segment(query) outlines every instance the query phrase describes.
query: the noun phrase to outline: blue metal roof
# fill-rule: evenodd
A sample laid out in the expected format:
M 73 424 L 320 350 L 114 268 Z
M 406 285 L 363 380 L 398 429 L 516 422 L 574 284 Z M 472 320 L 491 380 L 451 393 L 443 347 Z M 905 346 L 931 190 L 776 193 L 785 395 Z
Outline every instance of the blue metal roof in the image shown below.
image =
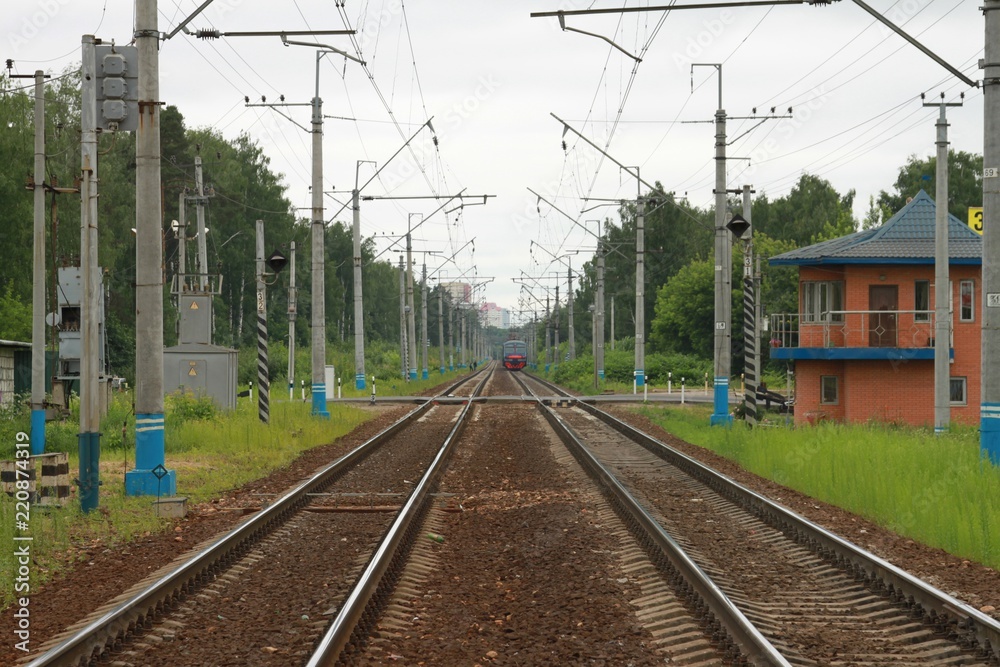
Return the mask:
M 794 265 L 801 266 L 835 264 L 934 264 L 936 204 L 925 191 L 921 190 L 911 201 L 879 228 L 866 230 L 783 253 L 770 259 L 770 265 Z M 953 215 L 949 215 L 949 252 L 951 264 L 982 265 L 982 237 Z

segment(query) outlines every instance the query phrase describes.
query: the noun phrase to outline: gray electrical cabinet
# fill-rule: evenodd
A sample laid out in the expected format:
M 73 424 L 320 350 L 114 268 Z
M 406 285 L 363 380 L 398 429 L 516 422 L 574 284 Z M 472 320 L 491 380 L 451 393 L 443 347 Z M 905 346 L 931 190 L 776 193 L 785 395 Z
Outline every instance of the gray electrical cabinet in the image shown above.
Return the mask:
M 212 293 L 196 292 L 184 292 L 179 295 L 179 308 L 180 312 L 178 336 L 179 344 L 192 343 L 211 344 L 213 321 L 213 297 Z
M 70 395 L 80 393 L 80 384 L 82 341 L 82 303 L 83 287 L 80 266 L 62 266 L 57 269 L 58 289 L 58 310 L 47 315 L 46 322 L 57 329 L 59 345 L 57 366 L 52 381 L 52 404 L 58 410 L 65 413 L 69 408 Z M 99 267 L 100 282 L 96 296 L 97 300 L 98 368 L 98 379 L 99 409 L 102 416 L 106 414 L 110 398 L 110 385 L 107 374 L 105 308 L 103 272 Z
M 82 322 L 82 283 L 80 266 L 65 266 L 58 268 L 58 312 L 49 316 L 51 324 L 57 327 L 59 343 L 59 362 L 57 374 L 58 379 L 79 381 L 82 344 L 81 326 Z M 105 317 L 103 293 L 103 271 L 98 269 L 101 281 L 98 292 L 98 330 L 99 372 L 102 377 L 105 373 Z
M 178 392 L 189 393 L 199 397 L 210 397 L 219 408 L 227 410 L 236 409 L 238 357 L 236 350 L 208 344 L 183 343 L 164 350 L 164 389 L 167 394 Z

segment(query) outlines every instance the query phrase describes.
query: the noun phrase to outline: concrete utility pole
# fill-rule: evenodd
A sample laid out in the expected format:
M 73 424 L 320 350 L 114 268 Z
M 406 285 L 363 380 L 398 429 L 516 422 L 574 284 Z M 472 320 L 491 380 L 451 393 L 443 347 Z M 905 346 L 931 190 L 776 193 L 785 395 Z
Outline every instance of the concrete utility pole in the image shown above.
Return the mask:
M 354 299 L 355 367 L 355 375 L 356 389 L 365 390 L 366 380 L 364 354 L 364 331 L 362 285 L 362 269 L 359 190 L 357 186 L 357 168 L 356 170 L 356 186 L 352 193 L 352 231 L 353 253 Z
M 460 322 L 461 326 L 460 357 L 460 362 L 462 367 L 467 367 L 468 363 L 467 358 L 467 340 L 468 342 L 467 329 L 468 313 L 462 313 Z
M 288 324 L 289 328 L 288 339 L 288 369 L 287 376 L 290 402 L 294 399 L 295 371 L 295 322 L 297 311 L 295 277 L 295 254 L 296 250 L 295 241 L 290 241 L 290 272 L 288 294 Z
M 604 327 L 605 318 L 603 270 L 604 266 L 604 254 L 600 220 L 590 220 L 586 222 L 597 222 L 597 230 L 596 234 L 571 216 L 528 187 L 529 192 L 535 195 L 539 201 L 543 201 L 590 235 L 594 236 L 597 242 L 596 254 L 598 270 L 598 287 L 595 305 L 596 309 L 595 315 L 599 333 L 592 341 L 593 351 L 600 378 L 604 378 L 604 348 L 605 344 Z M 644 183 L 638 176 L 638 170 L 633 174 L 630 168 L 625 167 L 620 163 L 562 121 L 556 117 L 556 119 L 563 123 L 565 128 L 575 134 L 631 174 L 636 176 L 639 183 Z M 613 324 L 612 320 L 612 350 L 614 348 Z
M 614 350 L 615 348 L 615 297 L 613 294 L 611 297 L 611 312 L 610 329 L 611 349 Z
M 312 415 L 328 419 L 330 414 L 327 409 L 325 375 L 326 350 L 325 321 L 325 233 L 323 197 L 323 159 L 322 136 L 323 130 L 322 101 L 319 95 L 319 75 L 320 59 L 328 52 L 320 51 L 316 53 L 315 94 L 312 100 L 312 183 L 311 202 L 312 208 L 311 239 L 311 347 Z M 355 275 L 355 291 L 359 290 L 360 282 Z
M 80 498 L 82 511 L 89 512 L 99 505 L 100 412 L 98 392 L 99 359 L 98 344 L 98 306 L 100 297 L 97 254 L 98 242 L 97 176 L 98 172 L 96 83 L 99 66 L 95 52 L 96 38 L 87 34 L 83 39 L 82 77 L 90 84 L 82 86 L 81 117 L 81 253 L 80 272 L 82 285 L 81 306 L 80 408 L 79 454 L 80 458 Z
M 186 187 L 179 194 L 177 227 L 174 231 L 178 246 L 178 308 L 182 310 L 179 296 L 187 291 L 187 269 L 186 248 L 187 244 L 186 217 L 186 208 L 187 190 Z
M 555 303 L 553 311 L 554 329 L 554 347 L 553 370 L 558 367 L 560 359 L 560 328 L 559 309 L 560 305 L 559 294 L 559 286 L 557 281 L 555 288 Z
M 568 344 L 569 358 L 572 360 L 576 358 L 574 320 L 573 295 L 573 277 L 571 263 L 571 258 L 567 258 L 568 263 L 567 274 L 567 284 L 568 334 Z
M 208 288 L 207 245 L 205 218 L 205 199 L 203 179 L 202 159 L 200 154 L 195 156 L 196 208 L 198 267 L 198 279 L 199 291 L 206 292 Z
M 637 183 L 636 247 L 636 289 L 635 324 L 635 367 L 634 374 L 635 380 L 634 387 L 639 388 L 645 386 L 644 359 L 644 231 L 644 202 L 641 196 L 641 185 Z M 603 307 L 602 309 L 602 327 L 603 325 Z M 635 171 L 638 175 L 638 166 Z
M 33 455 L 43 454 L 45 450 L 45 290 L 45 193 L 44 189 L 45 163 L 44 72 L 37 69 L 34 75 L 34 123 L 35 129 L 34 154 L 33 202 L 34 208 L 33 231 L 33 281 L 32 304 L 32 370 L 31 393 L 31 451 Z
M 161 269 L 163 258 L 161 230 L 160 125 L 160 109 L 158 71 L 159 38 L 156 0 L 136 0 L 135 35 L 139 64 L 138 99 L 139 119 L 136 141 L 136 374 L 135 404 L 136 418 L 136 452 L 135 469 L 126 473 L 126 492 L 130 495 L 158 495 L 171 496 L 176 494 L 176 472 L 165 468 L 163 373 L 163 281 Z
M 552 341 L 552 320 L 550 306 L 550 300 L 548 295 L 546 295 L 546 308 L 545 313 L 546 329 L 545 350 L 546 348 L 545 359 L 545 372 L 548 373 L 550 369 L 552 356 L 551 339 Z
M 729 425 L 733 421 L 729 411 L 728 398 L 731 363 L 731 334 L 730 330 L 731 316 L 731 244 L 726 224 L 727 185 L 726 180 L 726 115 L 722 100 L 722 64 L 708 64 L 718 70 L 718 108 L 715 116 L 716 142 L 715 217 L 715 320 L 714 343 L 714 411 L 710 420 L 712 425 Z
M 939 107 L 940 111 L 936 127 L 936 191 L 935 252 L 934 399 L 935 435 L 945 434 L 950 427 L 950 348 L 951 344 L 950 281 L 949 219 L 948 204 L 948 138 L 946 108 L 950 106 L 961 106 L 961 103 L 945 103 L 943 92 L 939 103 L 923 103 L 923 107 Z
M 996 465 L 1000 465 L 1000 363 L 1000 0 L 984 0 L 982 6 L 985 16 L 985 53 L 982 61 L 984 98 L 983 249 L 983 288 L 984 298 L 982 335 L 981 412 L 981 452 Z
M 405 275 L 403 257 L 404 256 L 400 255 L 399 268 L 399 289 L 400 307 L 399 311 L 400 319 L 400 343 L 401 365 L 401 375 L 403 379 L 408 379 L 407 346 L 407 325 L 406 310 L 405 287 Z
M 444 300 L 443 295 L 444 291 L 439 280 L 438 291 L 438 328 L 439 350 L 439 357 L 440 373 L 442 376 L 445 372 L 445 362 L 444 321 Z
M 269 424 L 269 388 L 268 343 L 265 272 L 264 241 L 264 231 L 263 220 L 256 220 L 256 246 L 257 324 L 258 358 L 257 362 L 258 372 L 258 411 L 260 421 L 265 424 Z
M 415 381 L 417 377 L 417 354 L 416 343 L 415 308 L 412 263 L 412 236 L 410 224 L 410 220 L 414 214 L 408 214 L 408 229 L 406 237 L 406 281 L 407 331 L 409 339 L 408 355 L 409 361 L 409 379 Z
M 422 266 L 421 295 L 422 293 L 421 314 L 421 349 L 422 371 L 422 379 L 428 379 L 428 336 L 427 299 L 428 295 L 427 288 L 427 277 L 426 254 Z
M 458 303 L 449 308 L 449 323 L 448 336 L 449 358 L 449 371 L 454 371 L 455 331 L 455 320 L 457 307 Z
M 312 136 L 311 259 L 311 371 L 312 415 L 329 419 L 326 401 L 325 366 L 326 358 L 325 310 L 325 229 L 322 180 L 323 170 L 322 135 L 322 101 L 319 94 L 320 64 L 323 57 L 329 54 L 338 54 L 363 65 L 364 61 L 327 44 L 289 40 L 286 32 L 222 33 L 218 31 L 199 31 L 198 37 L 214 38 L 222 36 L 279 36 L 285 46 L 294 45 L 321 49 L 316 51 L 315 74 L 315 92 L 310 105 L 312 109 L 311 127 L 309 131 Z M 355 216 L 354 243 L 355 278 L 356 344 L 356 356 L 357 388 L 363 389 L 365 385 L 363 354 L 363 328 L 360 339 L 357 334 L 361 319 L 359 315 L 361 278 L 360 269 L 360 246 L 358 220 Z M 310 31 L 306 33 L 298 32 L 293 34 L 331 34 L 354 35 L 355 30 L 339 31 Z M 248 106 L 300 106 L 291 104 L 273 105 L 250 105 L 247 97 Z M 361 350 L 359 362 L 357 349 Z

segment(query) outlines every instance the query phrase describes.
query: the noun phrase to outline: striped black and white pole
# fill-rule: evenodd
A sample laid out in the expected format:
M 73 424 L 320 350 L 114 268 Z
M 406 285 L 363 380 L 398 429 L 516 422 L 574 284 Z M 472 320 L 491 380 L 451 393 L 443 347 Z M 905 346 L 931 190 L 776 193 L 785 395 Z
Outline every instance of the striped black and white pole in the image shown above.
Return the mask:
M 744 311 L 744 374 L 745 378 L 744 401 L 745 420 L 748 425 L 757 425 L 757 402 L 756 398 L 759 370 L 756 366 L 756 358 L 755 351 L 757 343 L 756 328 L 756 292 L 753 271 L 753 255 L 752 232 L 748 230 L 744 241 L 743 276 Z M 751 188 L 746 184 L 743 188 L 743 215 L 747 222 L 751 223 Z
M 269 424 L 269 387 L 267 333 L 266 306 L 266 286 L 264 280 L 265 266 L 263 220 L 256 220 L 256 227 L 257 295 L 257 329 L 258 351 L 258 409 L 260 422 Z
M 744 340 L 745 396 L 744 405 L 746 422 L 751 425 L 755 425 L 757 421 L 757 409 L 756 394 L 758 371 L 755 365 L 755 328 L 755 287 L 752 275 L 745 275 L 743 279 L 744 303 Z M 749 243 L 747 243 L 747 258 L 751 252 Z

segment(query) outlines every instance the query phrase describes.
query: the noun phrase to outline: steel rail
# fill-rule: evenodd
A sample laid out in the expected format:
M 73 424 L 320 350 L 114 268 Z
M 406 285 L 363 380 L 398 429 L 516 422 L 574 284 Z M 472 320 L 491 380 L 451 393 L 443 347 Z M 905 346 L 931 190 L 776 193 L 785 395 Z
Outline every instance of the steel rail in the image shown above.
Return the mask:
M 920 614 L 954 638 L 977 646 L 983 653 L 1000 662 L 1000 622 L 868 551 L 823 528 L 791 510 L 747 488 L 705 465 L 587 402 L 571 397 L 583 410 L 708 486 L 724 497 L 754 514 L 759 518 L 843 570 L 850 571 L 873 591 Z M 552 390 L 567 395 L 564 390 L 549 382 L 532 376 L 537 381 Z
M 495 366 L 494 362 L 483 370 L 489 370 L 476 386 L 469 400 L 465 402 L 452 429 L 422 478 L 417 483 L 333 620 L 316 647 L 306 666 L 315 667 L 334 664 L 344 649 L 359 634 L 367 631 L 359 625 L 365 618 L 373 623 L 377 614 L 369 612 L 374 597 L 386 598 L 399 573 L 421 519 L 429 508 L 430 495 L 462 429 L 474 399 L 483 389 Z
M 309 495 L 332 483 L 387 440 L 414 421 L 433 406 L 433 398 L 413 409 L 388 427 L 294 488 L 246 522 L 234 528 L 214 543 L 153 583 L 135 597 L 120 604 L 29 663 L 26 667 L 44 667 L 86 664 L 113 645 L 122 641 L 136 629 L 151 625 L 152 619 L 175 604 L 181 597 L 214 578 L 220 570 L 232 564 L 248 550 L 252 544 L 269 534 L 309 501 Z M 446 395 L 469 380 L 469 375 L 449 386 L 442 395 Z
M 532 396 L 548 422 L 578 461 L 607 492 L 615 508 L 644 545 L 653 550 L 653 559 L 659 567 L 666 566 L 682 578 L 684 583 L 679 586 L 685 593 L 693 592 L 707 608 L 696 609 L 696 612 L 708 617 L 708 630 L 712 632 L 713 642 L 727 638 L 729 644 L 728 657 L 733 660 L 742 659 L 755 666 L 770 666 L 791 667 L 791 665 L 701 568 L 687 555 L 683 549 L 637 501 L 621 483 L 588 449 L 575 431 L 520 379 L 516 378 L 526 392 Z M 564 391 L 548 383 L 542 383 L 549 388 L 553 388 L 565 395 Z

